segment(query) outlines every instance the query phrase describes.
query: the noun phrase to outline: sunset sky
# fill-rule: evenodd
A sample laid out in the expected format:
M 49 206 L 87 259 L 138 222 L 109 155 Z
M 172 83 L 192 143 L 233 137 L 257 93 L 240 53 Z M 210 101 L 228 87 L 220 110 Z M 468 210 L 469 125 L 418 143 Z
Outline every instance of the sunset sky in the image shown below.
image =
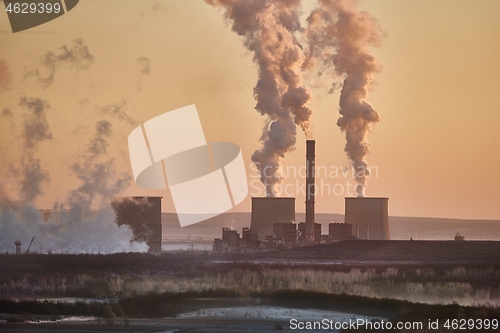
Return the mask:
M 39 208 L 51 208 L 56 201 L 64 202 L 68 191 L 80 185 L 68 168 L 85 148 L 93 135 L 96 121 L 107 120 L 113 124 L 113 137 L 108 152 L 115 160 L 119 172 L 132 175 L 128 157 L 127 138 L 131 130 L 140 123 L 168 111 L 192 104 L 196 104 L 207 141 L 232 141 L 241 147 L 249 178 L 249 196 L 232 211 L 250 211 L 252 195 L 263 196 L 263 187 L 255 182 L 258 177 L 249 157 L 258 148 L 264 119 L 254 108 L 253 88 L 257 79 L 257 68 L 250 53 L 222 16 L 222 12 L 200 0 L 82 0 L 73 10 L 57 19 L 26 31 L 13 34 L 2 4 L 0 16 L 0 60 L 7 64 L 11 79 L 5 90 L 0 80 L 0 113 L 7 109 L 13 114 L 0 116 L 0 179 L 15 193 L 18 179 L 11 174 L 19 165 L 24 107 L 19 105 L 21 97 L 40 98 L 51 104 L 47 116 L 52 132 L 52 139 L 41 142 L 36 155 L 52 179 L 43 186 L 44 193 L 35 201 Z M 364 0 L 358 5 L 378 19 L 385 34 L 381 47 L 371 49 L 383 67 L 369 100 L 382 116 L 368 137 L 372 149 L 367 162 L 376 169 L 368 183 L 367 196 L 389 197 L 389 215 L 487 219 L 500 219 L 500 140 L 498 136 L 500 120 L 500 0 L 412 0 Z M 333 170 L 345 168 L 349 163 L 344 152 L 345 138 L 337 126 L 339 91 L 328 93 L 334 78 L 307 76 L 305 83 L 313 92 L 313 137 L 316 141 L 317 165 Z M 71 46 L 80 38 L 94 59 L 86 69 L 63 62 L 56 64 L 53 83 L 45 84 L 29 73 L 38 67 L 45 78 L 49 70 L 40 60 L 48 51 L 59 54 L 63 45 Z M 316 211 L 320 213 L 344 213 L 344 194 L 339 193 L 353 179 L 339 173 L 337 178 L 330 173 L 318 178 L 317 183 L 336 189 L 337 193 L 320 193 L 316 198 Z M 305 136 L 299 129 L 296 150 L 286 156 L 285 168 L 301 167 L 305 160 Z M 123 195 L 163 195 L 163 211 L 175 212 L 169 192 L 140 189 L 133 182 Z M 316 2 L 305 0 L 303 24 Z M 290 189 L 300 187 L 305 181 L 289 175 Z M 304 195 L 298 192 L 296 210 L 304 212 Z

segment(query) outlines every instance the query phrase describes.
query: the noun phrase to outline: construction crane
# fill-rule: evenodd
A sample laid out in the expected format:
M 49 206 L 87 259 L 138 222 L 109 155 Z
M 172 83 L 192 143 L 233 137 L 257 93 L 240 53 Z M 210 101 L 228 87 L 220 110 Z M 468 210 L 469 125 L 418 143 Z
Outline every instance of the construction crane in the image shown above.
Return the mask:
M 26 254 L 28 254 L 31 246 L 35 238 L 35 236 L 33 236 L 31 241 L 26 251 Z

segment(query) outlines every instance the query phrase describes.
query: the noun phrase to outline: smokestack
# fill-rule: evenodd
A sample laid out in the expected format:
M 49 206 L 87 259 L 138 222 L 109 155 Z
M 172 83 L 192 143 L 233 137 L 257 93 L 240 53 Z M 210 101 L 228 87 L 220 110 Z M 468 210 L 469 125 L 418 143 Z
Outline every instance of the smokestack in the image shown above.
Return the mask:
M 16 240 L 14 244 L 15 244 L 16 248 L 16 254 L 21 254 L 21 249 L 20 247 L 22 243 L 20 242 L 22 241 Z
M 306 202 L 306 220 L 305 218 L 306 226 L 306 239 L 310 241 L 314 241 L 314 226 L 315 222 L 314 215 L 314 207 L 315 203 L 314 199 L 315 189 L 315 140 L 306 140 Z

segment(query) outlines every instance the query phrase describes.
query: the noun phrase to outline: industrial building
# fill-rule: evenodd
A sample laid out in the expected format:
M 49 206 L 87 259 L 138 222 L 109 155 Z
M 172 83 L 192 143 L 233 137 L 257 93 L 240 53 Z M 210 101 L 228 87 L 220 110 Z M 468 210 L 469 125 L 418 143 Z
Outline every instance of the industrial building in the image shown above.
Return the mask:
M 222 238 L 214 238 L 213 249 L 214 252 L 253 252 L 261 250 L 271 250 L 295 247 L 297 243 L 298 234 L 297 229 L 297 225 L 294 223 L 273 223 L 273 232 L 265 236 L 264 239 L 259 239 L 257 231 L 247 227 L 244 227 L 242 231 L 242 237 L 234 230 L 231 228 L 222 227 Z
M 130 226 L 134 235 L 133 241 L 145 241 L 149 247 L 149 253 L 161 253 L 162 234 L 161 213 L 161 201 L 162 197 L 145 197 L 136 196 L 132 197 L 126 197 L 112 201 L 112 206 L 115 211 L 117 224 L 121 225 L 125 224 Z
M 256 231 L 259 239 L 264 240 L 269 235 L 273 235 L 273 223 L 291 223 L 295 221 L 295 198 L 291 197 L 252 197 L 252 212 L 250 229 Z
M 356 235 L 359 239 L 368 240 L 390 240 L 388 213 L 388 198 L 370 197 L 345 197 L 345 224 L 351 224 L 356 230 Z
M 222 242 L 228 244 L 229 248 L 229 251 L 234 252 L 238 249 L 239 245 L 240 237 L 239 233 L 235 230 L 233 230 L 230 228 L 223 228 L 222 231 Z
M 273 226 L 273 236 L 282 238 L 283 242 L 282 246 L 287 248 L 296 246 L 297 236 L 297 225 L 294 223 L 274 223 Z
M 358 238 L 354 236 L 353 237 L 352 231 L 353 233 L 353 226 L 352 224 L 344 223 L 329 223 L 329 240 L 332 241 L 337 241 L 354 240 Z
M 227 227 L 222 227 L 222 238 L 215 238 L 213 244 L 213 251 L 221 253 L 230 252 L 234 253 L 235 252 L 241 252 L 240 247 L 245 241 L 240 238 L 240 234 L 235 230 L 231 228 Z M 249 235 L 243 230 L 244 234 L 248 237 Z M 243 229 L 248 229 L 247 227 Z
M 300 238 L 304 241 L 309 244 L 319 244 L 321 240 L 321 224 L 319 223 L 314 223 L 313 226 L 313 235 L 312 240 L 307 237 L 307 222 L 300 222 L 298 225 L 299 234 L 301 235 Z
M 245 242 L 257 245 L 261 248 L 273 248 L 301 246 L 339 241 L 363 239 L 380 240 L 390 240 L 388 213 L 388 198 L 368 197 L 345 197 L 345 218 L 344 223 L 329 223 L 329 235 L 322 240 L 321 229 L 321 224 L 315 222 L 315 140 L 306 140 L 306 178 L 305 221 L 295 225 L 295 197 L 252 197 L 252 204 L 251 227 L 243 229 L 243 238 Z M 356 236 L 352 235 L 355 229 Z
M 258 246 L 259 239 L 256 231 L 251 229 L 247 227 L 244 227 L 242 230 L 242 239 L 252 245 L 257 246 Z
M 214 238 L 213 249 L 214 252 L 251 252 L 258 251 L 259 247 L 259 243 L 258 238 L 256 232 L 251 230 L 248 228 L 243 228 L 242 233 L 243 237 L 241 239 L 239 233 L 231 228 L 223 227 L 222 230 L 222 238 Z

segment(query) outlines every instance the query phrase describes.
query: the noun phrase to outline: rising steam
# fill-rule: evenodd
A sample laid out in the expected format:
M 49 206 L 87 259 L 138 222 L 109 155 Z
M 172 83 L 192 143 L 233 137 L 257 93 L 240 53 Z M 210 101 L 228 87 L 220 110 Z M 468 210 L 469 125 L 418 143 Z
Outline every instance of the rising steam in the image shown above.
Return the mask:
M 145 74 L 143 75 L 148 75 L 150 74 L 151 66 L 151 59 L 147 57 L 143 56 L 139 57 L 136 60 L 140 68 L 140 73 Z
M 11 74 L 8 66 L 6 61 L 4 59 L 0 59 L 0 93 L 5 90 L 9 89 L 11 82 Z
M 370 51 L 368 46 L 379 46 L 381 41 L 381 33 L 377 21 L 368 13 L 359 11 L 356 1 L 346 0 L 320 0 L 320 5 L 318 9 L 314 10 L 308 19 L 307 37 L 309 44 L 309 52 L 306 65 L 309 69 L 317 66 L 322 69 L 326 67 L 334 66 L 334 73 L 338 76 L 344 77 L 340 99 L 340 107 L 339 112 L 341 116 L 336 123 L 345 134 L 346 138 L 345 150 L 354 168 L 357 185 L 356 192 L 358 196 L 364 196 L 367 180 L 370 174 L 366 158 L 370 150 L 370 146 L 367 140 L 367 135 L 370 130 L 371 124 L 379 121 L 379 114 L 366 100 L 374 82 L 373 75 L 381 71 L 381 67 Z
M 108 104 L 103 106 L 98 106 L 98 110 L 101 114 L 113 117 L 122 122 L 124 122 L 132 126 L 137 126 L 137 121 L 132 118 L 129 114 L 129 106 L 125 100 L 121 100 L 120 102 Z
M 106 207 L 110 207 L 110 199 L 116 196 L 128 186 L 131 180 L 130 176 L 117 174 L 113 159 L 107 156 L 108 140 L 112 132 L 112 126 L 110 122 L 103 120 L 97 122 L 95 126 L 95 134 L 89 143 L 87 150 L 82 153 L 78 160 L 71 166 L 71 170 L 80 181 L 82 185 L 69 193 L 68 202 L 71 206 L 77 206 L 85 213 L 89 213 Z
M 48 51 L 40 58 L 40 66 L 32 69 L 26 72 L 25 77 L 35 77 L 44 89 L 53 84 L 57 70 L 62 66 L 77 70 L 82 70 L 89 69 L 94 60 L 94 56 L 90 52 L 88 47 L 81 38 L 74 41 L 71 46 L 63 45 L 61 46 L 58 52 Z
M 254 96 L 257 102 L 255 109 L 267 117 L 261 138 L 262 148 L 254 152 L 252 159 L 259 171 L 267 196 L 276 196 L 276 185 L 284 181 L 280 169 L 286 153 L 294 150 L 296 141 L 296 125 L 300 126 L 306 135 L 310 136 L 310 122 L 312 111 L 308 105 L 311 99 L 311 92 L 302 85 L 301 67 L 305 59 L 303 50 L 293 34 L 300 29 L 300 0 L 276 1 L 254 0 L 206 0 L 211 6 L 219 6 L 225 9 L 224 17 L 232 22 L 232 30 L 244 38 L 244 45 L 254 54 L 253 58 L 259 69 L 259 78 L 254 90 Z
M 369 152 L 369 144 L 366 138 L 372 123 L 379 121 L 379 114 L 366 100 L 374 82 L 373 76 L 382 69 L 367 47 L 380 45 L 381 34 L 376 20 L 368 13 L 358 11 L 356 0 L 320 0 L 318 8 L 310 15 L 306 32 L 308 47 L 306 57 L 294 34 L 300 31 L 300 0 L 204 0 L 211 5 L 223 7 L 225 18 L 231 21 L 233 31 L 244 37 L 245 46 L 252 52 L 259 69 L 259 79 L 254 90 L 254 96 L 257 101 L 256 109 L 263 115 L 267 116 L 261 140 L 263 147 L 253 154 L 252 160 L 257 166 L 266 189 L 267 196 L 274 196 L 276 187 L 283 180 L 280 170 L 285 154 L 293 150 L 296 142 L 296 124 L 309 136 L 312 111 L 309 107 L 311 92 L 302 85 L 301 69 L 316 70 L 319 74 L 332 72 L 336 76 L 343 78 L 339 111 L 341 115 L 337 124 L 345 134 L 347 143 L 345 149 L 354 169 L 357 183 L 356 191 L 359 196 L 363 196 L 370 172 L 365 158 Z
M 110 198 L 120 193 L 128 184 L 130 177 L 118 175 L 114 165 L 114 160 L 107 156 L 108 140 L 112 132 L 111 125 L 108 121 L 97 121 L 94 135 L 75 163 L 71 166 L 71 170 L 80 182 L 80 186 L 69 193 L 65 204 L 55 206 L 53 210 L 42 215 L 35 205 L 35 200 L 42 193 L 42 186 L 49 181 L 48 171 L 44 170 L 39 159 L 35 157 L 41 142 L 52 139 L 52 133 L 46 116 L 50 106 L 48 102 L 37 98 L 22 97 L 19 104 L 25 112 L 23 120 L 23 130 L 22 155 L 20 167 L 12 173 L 21 178 L 18 198 L 13 194 L 14 190 L 4 182 L 0 182 L 0 251 L 13 251 L 14 240 L 21 240 L 25 245 L 34 235 L 36 239 L 32 249 L 44 253 L 50 251 L 68 253 L 106 253 L 136 251 L 143 252 L 147 250 L 147 245 L 142 242 L 131 242 L 134 236 L 129 226 L 118 226 L 115 222 L 115 215 L 110 204 Z
M 137 86 L 137 90 L 140 91 L 142 90 L 143 82 L 143 78 L 145 75 L 149 75 L 151 71 L 151 59 L 145 56 L 141 56 L 136 59 L 137 63 L 139 66 L 139 78 Z
M 48 109 L 50 109 L 49 103 L 39 98 L 33 98 L 21 97 L 19 105 L 29 110 L 25 114 L 23 123 L 24 127 L 23 132 L 24 145 L 23 154 L 21 162 L 21 170 L 22 176 L 20 192 L 20 200 L 29 204 L 34 204 L 35 199 L 42 193 L 42 185 L 49 181 L 49 175 L 41 166 L 41 160 L 35 157 L 39 145 L 42 141 L 52 139 L 52 133 L 46 117 Z

